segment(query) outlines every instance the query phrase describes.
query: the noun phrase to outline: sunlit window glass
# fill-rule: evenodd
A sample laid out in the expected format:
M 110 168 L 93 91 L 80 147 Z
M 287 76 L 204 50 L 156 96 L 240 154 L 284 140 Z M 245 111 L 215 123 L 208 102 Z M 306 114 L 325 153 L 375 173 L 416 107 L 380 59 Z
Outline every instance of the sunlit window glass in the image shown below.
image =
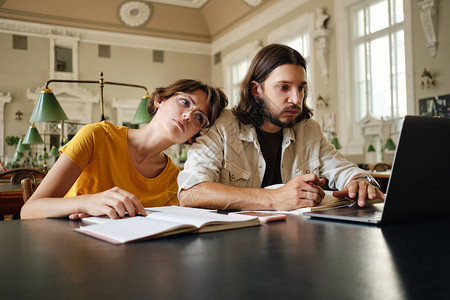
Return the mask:
M 246 58 L 239 61 L 231 67 L 231 102 L 233 102 L 229 104 L 237 104 L 239 100 L 240 94 L 240 84 L 244 77 L 250 65 L 251 61 L 250 59 Z
M 356 121 L 360 120 L 369 115 L 379 119 L 387 119 L 401 117 L 406 114 L 406 87 L 404 33 L 403 24 L 403 7 L 402 0 L 375 0 L 371 1 L 363 1 L 351 9 L 351 20 L 353 67 L 353 81 Z
M 371 33 L 376 32 L 380 30 L 389 26 L 389 16 L 388 11 L 389 13 L 388 4 L 388 0 L 383 0 L 385 1 L 379 1 L 368 7 L 369 15 L 368 13 L 369 18 L 369 22 L 367 22 L 369 25 L 369 32 Z

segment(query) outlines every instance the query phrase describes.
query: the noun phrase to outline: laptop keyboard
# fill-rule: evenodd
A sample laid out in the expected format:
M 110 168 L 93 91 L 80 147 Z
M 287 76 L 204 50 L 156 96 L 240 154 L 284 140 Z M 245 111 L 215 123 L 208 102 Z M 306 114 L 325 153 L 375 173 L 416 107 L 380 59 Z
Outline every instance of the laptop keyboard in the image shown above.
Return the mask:
M 365 208 L 367 209 L 362 208 L 348 209 L 344 209 L 339 212 L 339 215 L 343 216 L 359 218 L 365 218 L 369 219 L 381 220 L 382 214 L 382 210 L 378 209 L 375 207 L 371 208 Z

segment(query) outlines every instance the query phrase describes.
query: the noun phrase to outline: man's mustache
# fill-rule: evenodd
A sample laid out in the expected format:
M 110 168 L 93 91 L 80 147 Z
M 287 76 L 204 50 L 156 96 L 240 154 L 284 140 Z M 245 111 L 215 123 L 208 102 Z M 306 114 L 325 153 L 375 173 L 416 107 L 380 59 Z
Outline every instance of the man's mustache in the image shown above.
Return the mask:
M 292 109 L 298 110 L 300 111 L 301 109 L 299 105 L 296 105 L 294 104 L 290 106 L 283 109 L 282 112 L 282 113 L 289 110 L 294 110 Z

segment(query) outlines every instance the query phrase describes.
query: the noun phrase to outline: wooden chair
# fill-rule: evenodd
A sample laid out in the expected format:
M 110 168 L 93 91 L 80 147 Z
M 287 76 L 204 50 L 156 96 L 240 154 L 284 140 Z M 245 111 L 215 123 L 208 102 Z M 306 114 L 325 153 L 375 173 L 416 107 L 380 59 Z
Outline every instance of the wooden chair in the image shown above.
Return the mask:
M 34 184 L 37 181 L 42 179 L 47 173 L 47 171 L 42 169 L 32 168 L 14 168 L 16 169 L 11 169 L 0 173 L 0 180 L 4 180 L 2 181 L 8 180 L 12 184 L 20 184 L 22 179 L 27 178 L 31 178 Z
M 25 202 L 31 195 L 37 187 L 41 180 L 43 179 L 47 172 L 45 170 L 30 168 L 16 168 L 18 169 L 13 169 L 0 173 L 0 220 L 13 219 L 20 219 L 20 212 L 21 208 Z M 29 187 L 31 183 L 31 190 L 27 188 L 27 194 L 24 196 L 24 189 L 22 183 L 23 179 Z
M 21 187 L 23 199 L 23 201 L 25 204 L 37 188 L 41 182 L 42 181 L 32 182 L 34 181 L 30 178 L 25 178 L 21 180 Z
M 375 164 L 372 169 L 373 172 L 383 172 L 388 170 L 391 169 L 391 165 L 386 163 L 381 162 L 376 164 Z

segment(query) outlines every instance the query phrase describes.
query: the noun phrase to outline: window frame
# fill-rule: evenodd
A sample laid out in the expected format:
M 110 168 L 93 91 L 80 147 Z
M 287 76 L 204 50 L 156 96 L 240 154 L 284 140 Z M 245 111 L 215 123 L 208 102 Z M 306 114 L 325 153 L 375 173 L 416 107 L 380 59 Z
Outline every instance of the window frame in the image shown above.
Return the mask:
M 314 34 L 314 13 L 305 13 L 299 17 L 273 30 L 268 34 L 267 38 L 268 44 L 277 43 L 282 43 L 287 40 L 292 38 L 297 35 L 303 35 L 304 33 L 308 33 L 309 41 L 307 46 L 309 55 L 306 59 L 307 69 L 307 81 L 310 82 L 312 78 L 314 78 L 315 71 L 315 67 Z M 308 95 L 307 102 L 308 106 L 314 110 L 317 103 L 311 99 L 315 99 L 316 89 L 317 84 L 312 83 L 308 85 Z M 293 27 L 295 29 L 293 32 Z
M 266 37 L 267 41 L 267 44 L 278 43 L 282 42 L 304 32 L 307 32 L 309 36 L 308 50 L 309 56 L 307 60 L 308 72 L 308 78 L 314 78 L 314 53 L 313 49 L 314 15 L 313 13 L 306 13 L 301 16 L 269 32 Z M 235 66 L 244 60 L 252 60 L 256 54 L 263 46 L 261 40 L 255 40 L 223 56 L 224 87 L 229 97 L 229 102 L 228 107 L 233 107 L 240 99 L 233 99 L 233 94 L 232 73 Z M 314 85 L 308 91 L 308 101 L 315 98 L 312 96 L 315 94 Z M 313 104 L 308 103 L 308 105 L 314 109 Z M 292 31 L 294 27 L 296 30 Z
M 259 41 L 254 41 L 243 46 L 231 52 L 223 57 L 225 90 L 228 96 L 229 103 L 228 104 L 228 108 L 231 108 L 237 104 L 240 98 L 234 99 L 233 94 L 233 69 L 245 60 L 249 61 L 250 66 L 251 61 L 261 47 Z
M 338 76 L 338 127 L 337 131 L 343 146 L 341 152 L 346 155 L 360 155 L 365 153 L 365 142 L 363 133 L 364 117 L 359 123 L 356 119 L 356 102 L 354 93 L 353 78 L 353 70 L 354 66 L 352 56 L 353 50 L 351 26 L 351 10 L 354 6 L 362 3 L 367 4 L 373 0 L 344 0 L 336 2 L 335 10 L 336 20 L 336 28 L 337 50 L 337 65 L 339 72 L 343 76 Z M 412 50 L 411 3 L 407 0 L 403 0 L 404 14 L 404 27 L 405 55 L 406 99 L 407 103 L 406 114 L 415 114 L 413 82 L 413 72 L 412 67 L 413 61 Z M 402 118 L 393 118 L 391 132 L 398 133 L 401 126 L 401 122 Z

